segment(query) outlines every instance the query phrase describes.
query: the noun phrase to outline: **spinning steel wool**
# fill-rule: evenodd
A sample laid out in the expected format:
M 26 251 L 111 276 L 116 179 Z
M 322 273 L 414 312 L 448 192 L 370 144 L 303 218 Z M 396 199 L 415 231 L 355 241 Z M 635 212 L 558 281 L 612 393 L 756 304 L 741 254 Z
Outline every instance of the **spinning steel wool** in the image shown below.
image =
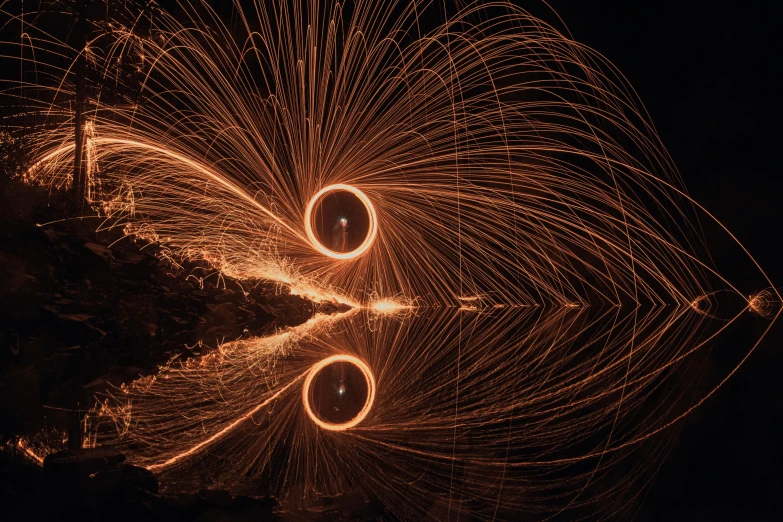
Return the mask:
M 601 56 L 510 4 L 472 5 L 426 33 L 418 28 L 435 7 L 426 2 L 341 4 L 300 1 L 257 3 L 246 9 L 235 8 L 233 24 L 228 25 L 206 5 L 184 3 L 177 19 L 160 10 L 147 14 L 144 37 L 116 23 L 87 43 L 86 53 L 104 86 L 118 84 L 117 64 L 134 60 L 138 85 L 138 97 L 131 102 L 104 101 L 100 95 L 89 103 L 85 163 L 94 204 L 108 215 L 107 226 L 119 225 L 168 246 L 174 256 L 204 258 L 224 272 L 241 279 L 275 279 L 317 299 L 336 297 L 352 304 L 366 303 L 371 295 L 393 295 L 422 304 L 455 306 L 464 297 L 480 297 L 483 304 L 689 303 L 717 287 L 734 289 L 708 262 L 696 224 L 698 206 L 683 191 L 676 171 L 628 84 Z M 62 80 L 24 91 L 37 96 L 28 106 L 46 118 L 33 137 L 40 160 L 28 171 L 29 180 L 64 187 L 72 182 L 74 149 L 70 105 L 73 78 L 68 65 L 52 68 L 72 51 L 30 38 L 36 47 L 36 68 Z M 331 238 L 317 240 L 311 219 L 315 200 L 335 184 L 358 194 L 365 207 L 350 209 L 354 216 L 324 215 L 328 229 L 342 217 L 366 221 L 362 230 L 348 226 L 346 234 L 366 238 L 354 248 L 339 253 Z

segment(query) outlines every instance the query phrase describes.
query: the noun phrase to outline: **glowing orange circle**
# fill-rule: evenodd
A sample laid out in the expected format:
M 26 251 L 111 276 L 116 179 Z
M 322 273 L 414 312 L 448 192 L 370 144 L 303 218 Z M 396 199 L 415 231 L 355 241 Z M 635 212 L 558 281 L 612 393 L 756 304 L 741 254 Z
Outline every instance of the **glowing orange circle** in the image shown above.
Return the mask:
M 302 397 L 305 410 L 313 422 L 318 426 L 324 429 L 332 431 L 343 431 L 354 427 L 364 420 L 371 408 L 375 397 L 375 380 L 371 370 L 365 362 L 358 358 L 350 355 L 341 354 L 328 357 L 319 362 L 312 367 L 306 378 L 303 386 Z M 309 395 L 310 386 L 317 375 L 323 368 L 337 362 L 346 362 L 355 365 L 362 373 L 366 381 L 368 391 L 367 398 L 363 407 L 355 417 L 347 422 L 338 424 L 326 422 L 319 418 L 313 411 L 310 404 Z
M 344 184 L 334 184 L 323 188 L 312 197 L 306 209 L 304 219 L 305 230 L 308 238 L 315 249 L 325 255 L 335 259 L 350 259 L 358 257 L 368 250 L 376 238 L 378 225 L 375 209 L 368 197 L 360 190 L 350 185 Z M 362 244 L 354 250 L 347 252 L 337 252 L 327 248 L 318 240 L 313 230 L 312 216 L 315 206 L 322 197 L 327 194 L 336 191 L 345 191 L 354 195 L 363 203 L 368 214 L 369 222 L 369 230 Z

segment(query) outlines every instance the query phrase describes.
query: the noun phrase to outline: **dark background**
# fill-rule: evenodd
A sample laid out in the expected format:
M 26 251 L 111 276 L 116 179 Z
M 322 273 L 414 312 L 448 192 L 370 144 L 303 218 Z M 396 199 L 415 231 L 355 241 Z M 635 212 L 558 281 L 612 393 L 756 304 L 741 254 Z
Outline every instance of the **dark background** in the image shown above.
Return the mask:
M 577 40 L 596 49 L 617 65 L 636 90 L 680 172 L 690 195 L 716 216 L 743 243 L 779 288 L 783 285 L 783 264 L 780 260 L 783 224 L 781 193 L 783 181 L 779 157 L 783 132 L 783 3 L 731 2 L 716 0 L 613 0 L 609 1 L 551 0 L 550 4 Z M 637 513 L 637 520 L 701 521 L 783 521 L 783 403 L 781 389 L 783 366 L 783 321 L 777 324 L 744 365 L 719 391 L 675 429 L 677 440 L 646 493 L 646 498 Z M 713 349 L 711 373 L 724 375 L 733 368 L 737 353 L 747 352 L 749 339 L 757 338 L 769 322 L 762 318 L 749 321 Z M 512 0 L 547 22 L 562 28 L 556 15 L 539 0 Z M 721 253 L 721 240 L 716 237 L 715 255 Z M 730 268 L 732 257 L 719 259 Z M 744 291 L 741 277 L 733 283 Z
M 783 3 L 647 0 L 588 1 L 552 0 L 549 5 L 560 15 L 575 39 L 601 52 L 623 72 L 638 93 L 680 171 L 690 195 L 723 222 L 749 250 L 779 289 L 783 282 L 783 265 L 780 260 L 783 223 L 780 197 L 783 181 L 779 158 L 783 129 Z M 777 324 L 748 360 L 722 388 L 682 424 L 675 447 L 657 474 L 636 519 L 640 520 L 723 520 L 752 521 L 783 520 L 783 449 L 783 403 L 781 389 L 783 327 Z M 748 338 L 759 335 L 767 323 L 761 318 L 725 340 L 713 352 L 713 364 L 722 372 L 721 359 L 726 350 L 746 350 Z M 531 2 L 516 1 L 557 27 L 557 17 Z M 743 290 L 742 281 L 733 281 Z M 732 258 L 719 261 L 731 264 Z

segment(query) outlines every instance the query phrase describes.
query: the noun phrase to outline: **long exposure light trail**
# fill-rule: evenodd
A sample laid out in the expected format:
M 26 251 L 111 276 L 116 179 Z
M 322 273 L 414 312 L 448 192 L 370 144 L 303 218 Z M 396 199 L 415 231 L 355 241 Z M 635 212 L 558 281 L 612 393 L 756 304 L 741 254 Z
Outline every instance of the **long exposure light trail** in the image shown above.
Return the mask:
M 188 168 L 199 172 L 222 186 L 238 197 L 244 200 L 276 221 L 281 225 L 288 228 L 287 224 L 281 221 L 276 215 L 253 199 L 247 196 L 245 192 L 232 185 L 222 178 L 197 162 L 172 150 L 159 147 L 154 144 L 116 138 L 94 138 L 90 138 L 90 145 L 97 147 L 106 144 L 121 146 L 124 150 L 137 148 L 144 152 L 154 152 L 165 156 L 175 161 L 180 162 Z M 68 144 L 48 154 L 38 161 L 28 169 L 28 175 L 34 176 L 36 171 L 59 156 L 68 156 L 73 154 L 74 144 Z M 294 230 L 288 229 L 294 233 L 298 233 Z
M 634 490 L 668 451 L 668 443 L 655 437 L 705 399 L 690 384 L 711 342 L 745 315 L 742 310 L 727 321 L 713 319 L 686 307 L 671 309 L 662 307 L 645 314 L 619 309 L 597 310 L 573 308 L 486 311 L 424 310 L 401 319 L 396 314 L 373 317 L 369 310 L 317 321 L 298 330 L 271 364 L 264 339 L 230 344 L 204 361 L 171 366 L 153 380 L 142 380 L 103 402 L 95 417 L 99 444 L 125 444 L 135 462 L 154 464 L 167 461 L 193 446 L 181 439 L 186 423 L 198 423 L 192 434 L 200 444 L 208 436 L 212 442 L 195 461 L 179 459 L 161 472 L 177 482 L 190 475 L 194 466 L 206 466 L 226 487 L 239 488 L 247 474 L 269 476 L 276 492 L 293 504 L 317 492 L 328 495 L 359 488 L 380 499 L 403 519 L 425 519 L 426 505 L 448 493 L 452 466 L 460 471 L 454 487 L 466 499 L 490 506 L 500 497 L 500 505 L 544 513 L 559 502 L 546 491 L 560 489 L 580 507 Z M 348 430 L 324 430 L 302 405 L 308 385 L 299 393 L 280 393 L 268 412 L 256 411 L 253 419 L 226 433 L 222 424 L 236 419 L 229 413 L 253 397 L 265 397 L 290 381 L 302 382 L 302 373 L 312 375 L 333 360 L 364 360 L 375 377 L 377 391 L 365 418 Z M 616 482 L 608 479 L 623 462 L 639 467 Z M 600 483 L 611 488 L 599 494 L 589 485 L 602 476 Z M 454 413 L 456 383 L 460 388 L 458 414 Z M 591 492 L 584 498 L 569 496 L 585 488 Z M 637 451 L 647 452 L 641 461 L 633 459 Z M 523 490 L 531 494 L 523 499 L 515 496 Z M 132 429 L 115 429 L 130 422 Z M 280 459 L 291 462 L 281 469 Z M 269 393 L 264 382 L 272 379 Z
M 108 226 L 157 243 L 171 260 L 196 259 L 242 281 L 273 280 L 308 298 L 353 307 L 270 336 L 230 341 L 193 360 L 172 363 L 103 397 L 88 418 L 90 444 L 121 446 L 130 460 L 183 487 L 200 488 L 194 469 L 234 491 L 252 494 L 250 478 L 290 505 L 305 506 L 319 496 L 358 490 L 379 501 L 399 520 L 447 520 L 464 511 L 479 520 L 517 520 L 520 512 L 535 517 L 597 518 L 627 513 L 670 449 L 669 429 L 715 393 L 752 353 L 781 314 L 781 293 L 736 236 L 690 195 L 632 86 L 606 58 L 511 2 L 431 2 L 424 0 L 254 0 L 233 4 L 229 17 L 215 11 L 209 1 L 180 1 L 177 14 L 132 1 L 82 49 L 75 49 L 48 33 L 46 8 L 26 18 L 24 65 L 34 66 L 39 79 L 5 89 L 25 106 L 19 128 L 32 144 L 35 160 L 25 180 L 60 190 L 74 185 L 76 60 L 85 55 L 99 90 L 85 107 L 85 165 L 90 203 Z M 749 319 L 770 322 L 754 337 L 721 353 L 731 367 L 706 384 L 698 380 L 716 341 Z M 738 266 L 725 267 L 708 249 L 705 227 L 716 230 L 737 253 Z M 737 272 L 752 283 L 735 284 Z
M 351 355 L 340 354 L 329 357 L 314 365 L 309 371 L 302 387 L 302 398 L 305 410 L 310 418 L 321 428 L 332 431 L 343 431 L 354 427 L 363 421 L 369 412 L 375 400 L 375 380 L 371 370 L 364 361 Z M 359 368 L 366 382 L 368 390 L 366 399 L 361 409 L 355 416 L 340 423 L 333 423 L 322 420 L 312 409 L 310 395 L 313 382 L 320 372 L 330 365 L 341 362 L 350 364 Z
M 90 42 L 92 62 L 105 84 L 126 86 L 114 73 L 118 63 L 137 62 L 139 99 L 127 105 L 94 100 L 88 112 L 87 168 L 96 206 L 108 216 L 107 226 L 118 226 L 166 245 L 174 256 L 203 258 L 227 274 L 244 279 L 263 278 L 309 289 L 312 296 L 342 296 L 364 306 L 372 295 L 395 296 L 424 305 L 460 306 L 459 296 L 482 295 L 484 305 L 690 303 L 721 285 L 739 291 L 709 262 L 697 219 L 715 219 L 688 196 L 671 161 L 627 82 L 603 57 L 511 4 L 499 3 L 491 16 L 481 16 L 489 8 L 473 3 L 425 34 L 417 23 L 431 6 L 425 2 L 390 2 L 380 10 L 365 2 L 345 12 L 335 4 L 311 6 L 304 0 L 236 7 L 239 21 L 230 27 L 206 5 L 204 17 L 185 4 L 181 20 L 158 10 L 147 22 L 150 36 L 141 36 L 119 23 Z M 29 180 L 63 188 L 72 182 L 72 115 L 65 107 L 72 93 L 72 70 L 55 66 L 72 51 L 42 39 L 35 66 L 61 81 L 28 88 L 30 113 L 40 110 L 45 123 L 29 135 L 42 159 L 28 173 Z M 361 193 L 371 220 L 363 244 L 350 252 L 339 252 L 315 237 L 308 209 L 323 191 L 338 184 Z
M 162 463 L 149 465 L 147 469 L 154 470 L 159 470 L 165 468 L 174 464 L 181 460 L 193 455 L 212 443 L 218 440 L 236 428 L 241 424 L 249 419 L 254 415 L 267 406 L 300 380 L 307 374 L 303 374 L 292 380 L 270 397 L 245 414 L 239 417 L 224 428 L 202 441 L 188 449 L 175 455 Z
M 337 259 L 352 259 L 361 255 L 369 249 L 376 238 L 378 226 L 376 213 L 372 203 L 366 195 L 359 190 L 349 185 L 343 184 L 338 184 L 325 187 L 313 196 L 307 206 L 304 217 L 304 224 L 308 239 L 317 250 L 327 256 Z M 363 204 L 367 212 L 370 221 L 366 236 L 360 245 L 355 249 L 348 252 L 336 252 L 324 246 L 316 236 L 313 230 L 313 211 L 316 205 L 323 196 L 333 191 L 346 191 L 356 196 Z

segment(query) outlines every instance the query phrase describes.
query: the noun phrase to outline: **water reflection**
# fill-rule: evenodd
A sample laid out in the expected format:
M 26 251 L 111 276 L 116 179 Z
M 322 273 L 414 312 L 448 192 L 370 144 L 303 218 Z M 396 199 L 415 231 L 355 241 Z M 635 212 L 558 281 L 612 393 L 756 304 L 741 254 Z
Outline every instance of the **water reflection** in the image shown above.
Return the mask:
M 164 369 L 157 376 L 139 380 L 108 399 L 95 417 L 96 444 L 121 444 L 131 460 L 164 475 L 163 483 L 179 490 L 217 484 L 239 494 L 258 494 L 268 491 L 289 504 L 305 504 L 317 496 L 357 491 L 382 502 L 395 516 L 404 519 L 449 518 L 454 510 L 511 520 L 521 511 L 542 515 L 560 510 L 616 511 L 631 503 L 669 449 L 667 427 L 710 393 L 712 383 L 698 382 L 714 336 L 731 327 L 743 311 L 725 321 L 714 319 L 689 308 L 660 307 L 648 310 L 632 309 L 524 308 L 475 311 L 422 309 L 403 317 L 359 311 L 317 318 L 304 325 L 271 337 L 231 343 L 204 357 Z M 302 387 L 314 364 L 341 353 L 361 360 L 372 372 L 377 392 L 365 419 L 346 431 L 324 430 L 305 413 Z M 317 416 L 326 422 L 344 423 L 367 404 L 367 381 L 356 365 L 344 362 L 325 366 L 313 379 L 308 394 Z M 735 352 L 737 365 L 746 352 Z
M 362 422 L 373 405 L 375 394 L 375 380 L 371 369 L 360 359 L 344 353 L 326 358 L 312 367 L 302 387 L 302 399 L 305 410 L 316 425 L 324 429 L 336 431 L 349 429 Z

